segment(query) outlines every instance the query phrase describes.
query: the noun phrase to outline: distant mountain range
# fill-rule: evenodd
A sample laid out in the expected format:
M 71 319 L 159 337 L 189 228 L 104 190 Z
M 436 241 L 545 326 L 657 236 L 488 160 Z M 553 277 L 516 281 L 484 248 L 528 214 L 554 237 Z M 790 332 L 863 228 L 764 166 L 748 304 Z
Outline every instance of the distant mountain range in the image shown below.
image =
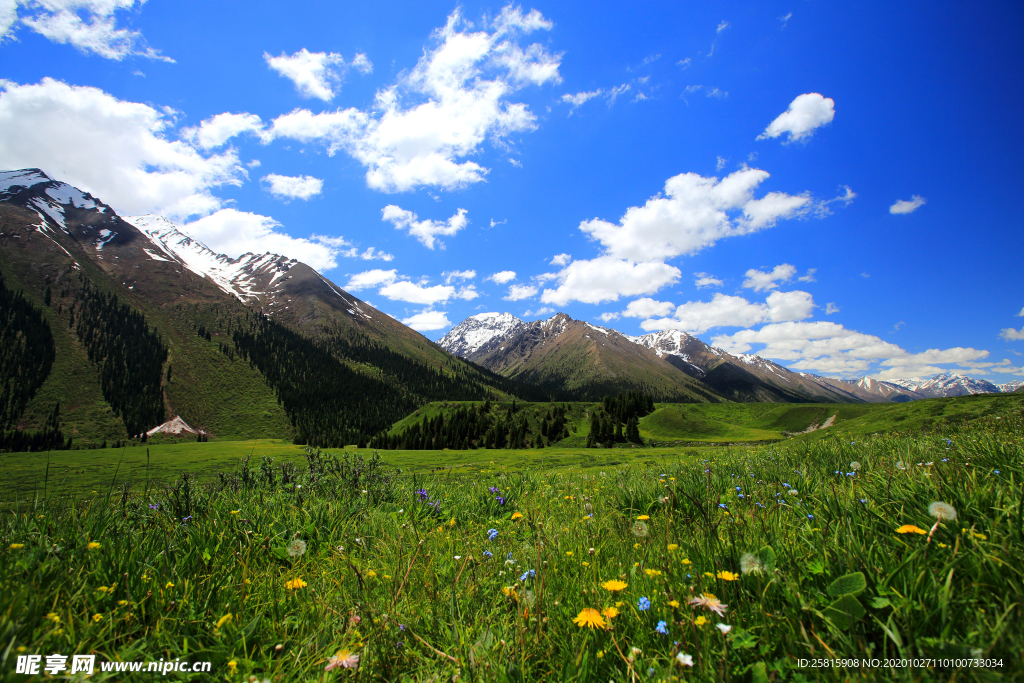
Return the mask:
M 503 375 L 549 386 L 595 387 L 611 381 L 623 389 L 642 385 L 657 392 L 696 392 L 700 387 L 683 381 L 683 375 L 708 387 L 715 395 L 729 400 L 783 402 L 898 402 L 928 398 L 1014 391 L 1024 385 L 1021 381 L 1000 385 L 955 374 L 903 380 L 880 381 L 869 378 L 846 380 L 794 372 L 770 360 L 751 354 L 730 354 L 682 331 L 661 331 L 639 336 L 624 335 L 614 330 L 574 320 L 562 312 L 546 320 L 527 323 L 508 313 L 482 313 L 463 320 L 438 342 L 442 348 Z M 675 375 L 665 373 L 666 363 L 678 371 Z

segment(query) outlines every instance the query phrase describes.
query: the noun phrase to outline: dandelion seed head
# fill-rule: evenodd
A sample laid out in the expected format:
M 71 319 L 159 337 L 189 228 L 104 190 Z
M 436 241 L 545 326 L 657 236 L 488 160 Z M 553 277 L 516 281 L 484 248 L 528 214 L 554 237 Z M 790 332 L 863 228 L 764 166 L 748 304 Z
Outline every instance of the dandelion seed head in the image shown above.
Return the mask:
M 645 522 L 641 521 L 636 521 L 632 526 L 632 531 L 633 535 L 639 538 L 644 538 L 648 536 L 649 530 L 648 526 Z
M 759 558 L 751 553 L 744 553 L 741 557 L 740 563 L 741 573 L 745 575 L 748 574 L 758 574 L 763 573 L 765 569 L 763 564 Z
M 948 521 L 952 521 L 956 519 L 957 515 L 956 509 L 951 505 L 947 503 L 939 501 L 930 503 L 928 510 L 930 515 L 940 520 Z
M 305 554 L 307 547 L 306 542 L 300 539 L 294 539 L 288 543 L 286 548 L 287 552 L 290 557 L 299 557 Z

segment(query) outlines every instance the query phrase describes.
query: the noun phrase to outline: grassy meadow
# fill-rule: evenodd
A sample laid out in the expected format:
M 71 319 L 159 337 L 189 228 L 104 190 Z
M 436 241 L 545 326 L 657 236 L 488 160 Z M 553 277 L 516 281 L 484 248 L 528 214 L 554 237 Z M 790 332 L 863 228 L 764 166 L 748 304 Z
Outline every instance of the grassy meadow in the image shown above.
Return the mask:
M 965 402 L 976 411 L 937 430 L 871 434 L 857 419 L 782 442 L 723 448 L 498 451 L 385 453 L 383 463 L 362 452 L 303 453 L 289 443 L 181 444 L 180 458 L 226 450 L 222 477 L 166 479 L 148 487 L 134 468 L 130 489 L 112 475 L 118 451 L 79 451 L 67 455 L 105 459 L 98 494 L 53 486 L 30 499 L 10 497 L 0 518 L 1 680 L 27 680 L 13 669 L 17 654 L 96 653 L 99 659 L 212 661 L 212 671 L 193 680 L 244 681 L 834 681 L 1024 681 L 1024 419 L 1018 402 Z M 906 660 L 915 665 L 815 669 L 800 663 L 812 659 Z M 133 680 L 148 676 L 97 672 L 90 680 Z M 944 658 L 989 663 L 987 667 L 943 666 Z M 935 419 L 923 401 L 918 420 Z M 265 467 L 262 454 L 279 458 Z

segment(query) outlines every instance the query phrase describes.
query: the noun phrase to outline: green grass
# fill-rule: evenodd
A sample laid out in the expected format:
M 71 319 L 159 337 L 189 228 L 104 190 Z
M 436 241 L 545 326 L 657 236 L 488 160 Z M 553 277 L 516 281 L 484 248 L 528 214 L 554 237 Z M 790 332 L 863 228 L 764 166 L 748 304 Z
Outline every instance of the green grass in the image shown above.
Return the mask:
M 3 634 L 0 680 L 25 680 L 13 673 L 17 653 L 96 653 L 100 659 L 212 661 L 213 673 L 193 680 L 323 681 L 353 678 L 352 670 L 324 671 L 331 657 L 347 649 L 361 657 L 357 678 L 375 681 L 630 681 L 634 680 L 825 681 L 1023 681 L 1024 672 L 1024 414 L 1017 410 L 948 426 L 944 433 L 817 438 L 733 448 L 582 452 L 575 463 L 549 451 L 387 454 L 413 469 L 398 477 L 347 457 L 337 466 L 317 458 L 286 484 L 258 469 L 236 472 L 216 486 L 187 480 L 143 494 L 138 479 L 133 490 L 81 497 L 72 492 L 9 505 L 0 518 L 0 630 Z M 995 659 L 1000 667 L 801 669 L 800 658 L 957 658 Z M 600 629 L 575 624 L 584 609 L 619 609 Z M 709 593 L 728 606 L 721 616 L 689 600 Z M 936 520 L 928 511 L 934 500 L 956 509 L 956 519 Z M 210 456 L 228 443 L 180 445 L 179 460 L 206 447 Z M 601 586 L 613 578 L 628 585 L 617 594 Z M 103 455 L 111 478 L 111 453 L 92 451 L 69 456 Z M 306 544 L 291 557 L 285 547 L 296 539 Z M 429 470 L 459 459 L 459 470 Z M 115 674 L 98 673 L 91 680 L 123 680 Z M 692 655 L 692 669 L 676 660 L 681 654 Z M 925 532 L 897 533 L 906 524 Z M 968 403 L 983 414 L 985 403 Z M 858 428 L 854 417 L 842 429 Z

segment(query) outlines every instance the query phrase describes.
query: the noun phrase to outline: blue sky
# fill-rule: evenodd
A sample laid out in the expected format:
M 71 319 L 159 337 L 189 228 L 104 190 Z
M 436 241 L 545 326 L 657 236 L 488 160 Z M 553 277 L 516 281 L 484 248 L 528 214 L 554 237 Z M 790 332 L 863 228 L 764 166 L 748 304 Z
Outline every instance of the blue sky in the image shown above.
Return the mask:
M 230 255 L 271 250 L 305 261 L 374 306 L 437 339 L 467 315 L 502 310 L 530 320 L 558 311 L 630 334 L 678 328 L 734 352 L 756 352 L 796 369 L 830 376 L 891 378 L 955 371 L 1005 382 L 1024 375 L 1024 288 L 1021 283 L 1021 108 L 1024 11 L 1018 4 L 761 2 L 681 3 L 543 3 L 534 5 L 409 3 L 217 3 L 117 0 L 0 0 L 0 167 L 35 166 L 102 198 L 122 214 L 162 213 L 215 249 Z

